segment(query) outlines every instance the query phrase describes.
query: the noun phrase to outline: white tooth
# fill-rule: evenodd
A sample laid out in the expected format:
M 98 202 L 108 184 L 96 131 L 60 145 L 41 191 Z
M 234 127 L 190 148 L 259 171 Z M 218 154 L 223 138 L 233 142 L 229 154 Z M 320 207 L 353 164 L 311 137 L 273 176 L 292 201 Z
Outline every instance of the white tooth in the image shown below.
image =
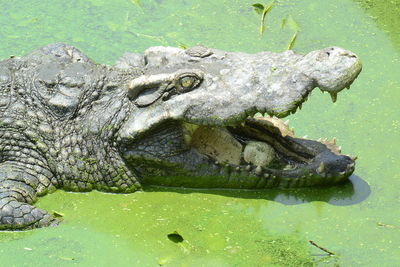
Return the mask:
M 318 138 L 317 142 L 318 140 L 318 142 L 322 141 L 322 138 Z
M 259 175 L 262 173 L 262 167 L 261 166 L 257 166 L 255 170 L 255 173 Z
M 353 161 L 357 160 L 358 158 L 358 156 L 354 156 L 350 157 Z
M 332 140 L 332 142 L 335 146 L 336 142 L 336 140 L 335 136 Z
M 323 172 L 325 167 L 323 162 L 322 161 L 317 169 L 316 168 L 317 173 L 322 173 Z
M 287 127 L 289 123 L 289 119 L 284 122 Z
M 345 173 L 345 171 L 339 173 L 340 175 L 344 175 Z
M 265 178 L 268 178 L 269 176 L 268 172 L 267 174 L 266 172 L 264 175 Z
M 337 92 L 330 92 L 331 98 L 333 103 L 335 103 L 337 99 Z
M 251 167 L 250 165 L 247 165 L 245 169 L 248 171 L 252 168 Z
M 338 152 L 341 153 L 341 151 L 342 147 L 340 145 L 338 148 Z
M 235 168 L 236 171 L 239 171 L 240 169 L 239 165 L 238 167 Z
M 304 139 L 308 138 L 308 136 L 306 135 L 304 135 L 303 138 Z

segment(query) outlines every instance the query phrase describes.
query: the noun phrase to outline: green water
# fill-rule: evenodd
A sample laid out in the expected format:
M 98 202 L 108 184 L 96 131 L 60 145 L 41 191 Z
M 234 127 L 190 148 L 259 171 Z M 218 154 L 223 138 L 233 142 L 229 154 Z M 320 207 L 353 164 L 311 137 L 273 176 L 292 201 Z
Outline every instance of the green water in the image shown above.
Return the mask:
M 264 50 L 281 51 L 286 48 L 294 32 L 290 27 L 281 28 L 282 20 L 290 15 L 300 26 L 294 49 L 302 53 L 332 45 L 340 46 L 359 54 L 365 68 L 350 90 L 339 94 L 337 103 L 332 104 L 329 95 L 315 91 L 301 111 L 289 118 L 299 136 L 337 138 L 345 153 L 359 156 L 351 184 L 332 188 L 291 191 L 270 190 L 261 192 L 172 190 L 147 188 L 146 192 L 127 195 L 104 194 L 96 192 L 81 194 L 57 192 L 41 199 L 38 204 L 42 208 L 64 214 L 64 221 L 57 227 L 24 232 L 0 232 L 0 266 L 290 266 L 397 266 L 400 261 L 400 166 L 398 162 L 400 147 L 400 34 L 399 1 L 303 0 L 279 1 L 265 19 L 266 30 L 263 36 L 259 37 L 259 17 L 250 6 L 257 1 L 241 0 L 206 0 L 202 1 L 186 0 L 91 0 L 85 1 L 33 0 L 1 1 L 0 20 L 0 58 L 23 54 L 48 43 L 61 41 L 74 45 L 98 62 L 112 64 L 124 51 L 143 52 L 147 47 L 156 45 L 189 46 L 199 43 L 224 50 L 251 52 Z M 176 230 L 185 240 L 181 243 L 174 243 L 166 237 Z M 329 257 L 322 251 L 309 244 L 309 239 L 338 255 Z

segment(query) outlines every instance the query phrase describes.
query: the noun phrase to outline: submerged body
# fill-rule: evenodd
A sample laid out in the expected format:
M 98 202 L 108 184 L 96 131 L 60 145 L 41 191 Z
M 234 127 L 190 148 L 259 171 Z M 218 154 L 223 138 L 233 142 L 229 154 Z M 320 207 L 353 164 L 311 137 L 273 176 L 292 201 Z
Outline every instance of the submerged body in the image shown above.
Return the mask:
M 352 83 L 361 70 L 361 64 L 356 56 L 350 52 L 336 47 L 328 48 L 301 55 L 289 51 L 279 54 L 268 52 L 253 54 L 224 52 L 199 46 L 186 50 L 168 47 L 152 47 L 143 54 L 128 53 L 121 57 L 114 66 L 96 64 L 72 46 L 56 43 L 39 49 L 21 58 L 10 58 L 0 63 L 0 229 L 24 229 L 46 226 L 56 222 L 48 213 L 33 206 L 37 197 L 58 189 L 77 191 L 133 192 L 141 189 L 142 184 L 212 188 L 256 188 L 317 186 L 333 184 L 345 180 L 354 170 L 354 159 L 341 154 L 333 142 L 320 142 L 294 137 L 286 125 L 276 118 L 252 118 L 257 111 L 281 118 L 295 112 L 315 86 L 330 93 L 334 101 L 338 92 Z

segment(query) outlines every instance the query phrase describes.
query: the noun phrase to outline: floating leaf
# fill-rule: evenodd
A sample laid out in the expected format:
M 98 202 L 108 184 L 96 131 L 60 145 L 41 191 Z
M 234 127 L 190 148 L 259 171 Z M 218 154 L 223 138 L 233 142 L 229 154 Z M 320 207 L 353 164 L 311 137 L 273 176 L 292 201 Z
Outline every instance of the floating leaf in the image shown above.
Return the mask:
M 184 238 L 176 231 L 173 232 L 167 235 L 168 239 L 175 243 L 180 243 L 184 241 Z
M 131 2 L 132 3 L 137 6 L 140 7 L 141 7 L 141 5 L 140 0 L 130 0 Z
M 178 47 L 185 50 L 188 49 L 188 46 L 180 42 L 176 42 L 178 43 Z
M 297 32 L 295 32 L 290 41 L 288 45 L 287 50 L 291 50 L 294 46 L 297 36 Z
M 63 260 L 70 261 L 76 260 L 73 258 L 60 256 L 59 258 Z
M 64 214 L 56 211 L 53 211 L 53 216 L 56 217 L 64 217 Z
M 275 0 L 269 4 L 265 6 L 259 3 L 253 4 L 254 9 L 257 13 L 261 15 L 260 30 L 260 34 L 261 36 L 264 32 L 265 28 L 264 23 L 266 14 L 270 12 L 273 7 L 275 3 Z
M 254 8 L 255 12 L 259 14 L 260 15 L 262 15 L 264 9 L 264 5 L 261 4 L 261 3 L 257 3 L 252 5 Z
M 282 20 L 281 25 L 281 29 L 284 28 L 285 24 L 286 26 L 287 19 L 285 18 L 283 19 Z
M 260 35 L 262 35 L 264 33 L 265 27 L 264 25 L 265 19 L 266 14 L 272 9 L 274 2 L 272 2 L 272 3 L 268 5 L 268 6 L 264 8 L 264 10 L 262 14 L 260 29 Z
M 170 261 L 170 257 L 163 257 L 165 258 L 161 258 L 158 260 L 158 264 L 159 266 L 163 266 L 165 265 Z
M 285 24 L 292 30 L 296 32 L 300 31 L 300 27 L 298 23 L 292 18 L 293 17 L 289 15 L 287 19 L 286 18 L 286 22 Z

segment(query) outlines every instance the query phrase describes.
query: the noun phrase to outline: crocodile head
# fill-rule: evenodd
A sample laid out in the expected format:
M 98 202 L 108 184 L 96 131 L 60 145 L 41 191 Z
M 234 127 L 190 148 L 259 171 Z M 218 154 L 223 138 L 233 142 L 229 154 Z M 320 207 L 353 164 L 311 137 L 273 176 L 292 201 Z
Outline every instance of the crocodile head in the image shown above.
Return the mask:
M 354 158 L 341 154 L 334 141 L 317 141 L 295 137 L 284 122 L 279 119 L 297 111 L 315 87 L 330 93 L 333 101 L 340 90 L 350 86 L 361 70 L 361 64 L 356 54 L 337 47 L 330 47 L 303 55 L 288 51 L 281 53 L 263 52 L 255 54 L 228 52 L 197 46 L 186 50 L 169 47 L 151 47 L 142 54 L 125 54 L 116 64 L 116 68 L 140 67 L 143 71 L 142 75 L 129 81 L 126 86 L 128 98 L 136 109 L 123 124 L 118 133 L 122 155 L 144 184 L 212 188 L 245 188 L 298 187 L 335 184 L 348 178 L 354 170 Z M 262 113 L 263 117 L 253 117 L 257 113 Z

